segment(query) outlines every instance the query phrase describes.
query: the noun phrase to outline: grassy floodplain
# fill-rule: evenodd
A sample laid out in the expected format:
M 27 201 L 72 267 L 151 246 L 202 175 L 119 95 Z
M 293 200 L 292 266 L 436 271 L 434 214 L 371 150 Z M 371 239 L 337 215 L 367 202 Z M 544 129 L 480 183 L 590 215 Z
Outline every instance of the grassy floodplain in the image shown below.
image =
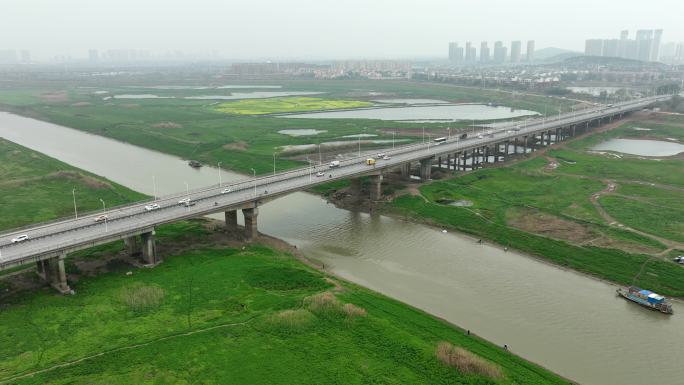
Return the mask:
M 31 271 L 0 281 L 0 383 L 23 384 L 176 384 L 199 383 L 234 384 L 389 384 L 408 383 L 437 384 L 563 384 L 568 382 L 548 371 L 478 337 L 416 309 L 373 292 L 316 271 L 286 252 L 260 245 L 244 246 L 228 239 L 221 229 L 202 219 L 160 226 L 157 231 L 158 252 L 165 256 L 165 262 L 153 269 L 138 269 L 119 259 L 124 248 L 121 240 L 69 255 L 66 268 L 75 296 L 58 296 L 49 288 L 36 289 L 37 278 Z M 72 213 L 71 189 L 76 186 L 81 210 L 98 209 L 100 197 L 117 204 L 145 197 L 139 194 L 31 150 L 3 140 L 1 147 L 4 183 L 2 192 L 17 202 L 13 210 L 2 204 L 3 226 L 14 227 L 21 223 L 54 219 Z M 24 195 L 11 195 L 21 186 Z M 40 203 L 41 211 L 32 209 Z
M 624 155 L 620 157 L 590 152 L 589 148 L 603 140 L 616 137 L 682 138 L 684 119 L 664 122 L 659 118 L 645 118 L 645 121 L 632 121 L 610 131 L 573 142 L 547 152 L 548 159 L 537 157 L 505 168 L 480 170 L 420 187 L 420 196 L 404 195 L 395 199 L 388 209 L 398 214 L 457 229 L 598 277 L 622 284 L 637 284 L 671 296 L 684 297 L 684 269 L 670 261 L 670 253 L 663 253 L 684 240 L 684 230 L 682 226 L 684 194 L 684 161 L 679 156 L 655 161 L 648 158 Z M 448 204 L 455 201 L 468 201 L 472 206 L 459 207 Z M 610 182 L 617 186 L 613 193 L 604 192 Z M 550 161 L 558 161 L 559 167 L 545 168 Z M 651 131 L 635 131 L 634 127 L 652 127 Z M 590 200 L 595 193 L 600 193 L 597 198 L 598 208 Z M 598 209 L 603 210 L 617 222 L 609 221 Z M 619 224 L 639 230 L 643 233 L 629 231 Z
M 114 384 L 144 383 L 291 384 L 387 384 L 410 383 L 433 384 L 560 384 L 568 382 L 551 373 L 477 337 L 415 309 L 360 287 L 324 275 L 308 267 L 288 253 L 257 245 L 245 247 L 217 247 L 211 239 L 225 237 L 208 227 L 203 219 L 160 227 L 158 234 L 160 246 L 167 251 L 165 262 L 154 269 L 135 269 L 125 264 L 109 262 L 102 273 L 94 276 L 79 271 L 83 263 L 105 257 L 122 249 L 120 242 L 80 253 L 69 260 L 68 271 L 80 277 L 73 285 L 77 292 L 76 296 L 57 296 L 48 290 L 20 293 L 4 300 L 0 317 L 0 381 L 19 384 L 101 383 Z M 461 360 L 458 368 L 444 364 L 448 358 Z
M 57 160 L 14 143 L 0 138 L 0 194 L 3 202 L 0 206 L 0 230 L 5 230 L 52 219 L 74 215 L 74 210 L 72 190 L 75 189 L 76 201 L 79 212 L 84 213 L 102 208 L 101 198 L 109 207 L 143 199 L 145 195 L 133 191 L 115 183 L 73 167 Z
M 310 97 L 280 97 L 278 98 L 256 99 L 244 99 L 231 102 L 222 103 L 216 107 L 218 111 L 231 114 L 246 115 L 258 115 L 278 113 L 300 112 L 326 110 L 348 109 L 373 106 L 370 102 L 350 100 L 335 100 Z
M 157 79 L 152 83 L 147 79 L 132 80 L 125 77 L 119 79 L 83 79 L 78 88 L 69 82 L 22 81 L 0 90 L 0 109 L 97 134 L 188 159 L 194 159 L 213 164 L 222 161 L 222 167 L 249 174 L 253 167 L 259 174 L 273 171 L 273 153 L 277 157 L 276 168 L 282 170 L 304 165 L 302 154 L 284 152 L 285 146 L 312 145 L 329 142 L 355 141 L 348 136 L 360 134 L 375 135 L 374 140 L 392 140 L 394 131 L 396 139 L 421 140 L 423 127 L 428 134 L 443 136 L 448 128 L 467 128 L 472 122 L 438 123 L 393 122 L 359 119 L 293 119 L 258 115 L 270 112 L 288 112 L 369 106 L 376 98 L 434 98 L 458 103 L 465 102 L 491 103 L 552 114 L 560 108 L 566 111 L 576 103 L 568 100 L 550 100 L 544 97 L 490 89 L 481 89 L 429 83 L 402 81 L 310 81 L 275 80 L 269 83 L 283 86 L 276 91 L 322 92 L 314 97 L 294 97 L 239 100 L 233 101 L 185 99 L 191 97 L 211 95 L 224 96 L 231 95 L 231 89 L 157 88 L 161 84 L 186 84 L 185 79 Z M 315 129 L 323 132 L 316 135 L 294 137 L 277 132 L 286 129 Z M 323 158 L 329 158 L 351 150 L 322 144 Z M 148 99 L 119 99 L 112 96 L 151 94 L 161 97 Z M 240 88 L 237 92 L 264 91 L 259 88 Z M 382 145 L 368 142 L 361 143 L 365 149 Z M 201 84 L 214 81 L 202 79 Z M 257 87 L 264 82 L 252 82 Z

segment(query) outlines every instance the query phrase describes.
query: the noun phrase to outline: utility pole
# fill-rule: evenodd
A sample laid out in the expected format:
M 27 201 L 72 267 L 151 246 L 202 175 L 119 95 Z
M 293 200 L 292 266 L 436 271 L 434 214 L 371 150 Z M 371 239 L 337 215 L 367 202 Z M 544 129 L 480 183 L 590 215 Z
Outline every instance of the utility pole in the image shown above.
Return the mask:
M 73 188 L 72 191 L 73 200 L 75 216 L 75 219 L 78 219 L 77 206 L 76 207 L 75 192 L 75 188 Z
M 155 201 L 157 200 L 156 185 L 156 179 L 154 175 L 152 176 L 153 186 L 153 197 Z
M 106 206 L 104 200 L 100 198 L 99 200 L 100 200 L 103 206 L 103 212 L 105 227 L 105 232 L 108 232 L 108 223 L 106 213 Z
M 252 172 L 253 170 L 254 182 L 254 195 L 256 198 L 257 194 L 257 187 L 256 176 L 256 172 L 254 168 L 251 168 Z

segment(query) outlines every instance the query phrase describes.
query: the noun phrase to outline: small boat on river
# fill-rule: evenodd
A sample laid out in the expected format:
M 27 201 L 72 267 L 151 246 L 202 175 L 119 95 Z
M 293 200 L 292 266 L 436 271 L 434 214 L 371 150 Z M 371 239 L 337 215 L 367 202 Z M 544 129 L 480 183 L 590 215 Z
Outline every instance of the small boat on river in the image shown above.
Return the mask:
M 628 300 L 636 303 L 644 307 L 667 314 L 673 314 L 672 306 L 665 297 L 651 291 L 634 286 L 631 286 L 625 289 L 620 288 L 616 290 L 616 294 Z

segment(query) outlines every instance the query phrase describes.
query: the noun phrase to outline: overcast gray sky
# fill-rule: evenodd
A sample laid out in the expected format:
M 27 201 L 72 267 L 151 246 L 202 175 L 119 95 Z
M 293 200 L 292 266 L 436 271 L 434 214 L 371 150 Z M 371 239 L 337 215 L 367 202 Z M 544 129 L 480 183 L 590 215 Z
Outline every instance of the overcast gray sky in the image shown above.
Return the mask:
M 509 0 L 262 0 L 17 0 L 0 0 L 0 48 L 30 49 L 34 57 L 44 57 L 66 52 L 74 57 L 86 56 L 88 48 L 107 49 L 130 48 L 158 51 L 179 50 L 190 52 L 217 50 L 223 57 L 235 59 L 262 59 L 393 58 L 446 56 L 447 41 L 486 41 L 537 40 L 537 48 L 552 46 L 583 51 L 584 39 L 592 37 L 617 37 L 621 29 L 629 29 L 632 37 L 636 29 L 663 28 L 663 41 L 684 41 L 684 0 Z

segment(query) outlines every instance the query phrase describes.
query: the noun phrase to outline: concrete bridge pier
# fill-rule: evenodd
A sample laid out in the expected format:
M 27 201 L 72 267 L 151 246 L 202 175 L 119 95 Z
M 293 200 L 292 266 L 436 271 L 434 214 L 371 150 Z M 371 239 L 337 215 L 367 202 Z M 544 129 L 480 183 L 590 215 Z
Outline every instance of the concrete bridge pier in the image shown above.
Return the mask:
M 382 173 L 377 175 L 370 175 L 370 197 L 371 201 L 377 201 L 381 200 L 382 196 L 382 183 L 383 177 Z
M 362 187 L 360 178 L 356 177 L 358 178 L 351 178 L 350 181 L 350 187 L 349 191 L 352 196 L 356 201 L 360 200 Z M 244 214 L 244 209 L 243 212 Z
M 573 125 L 571 129 L 571 135 L 573 138 L 576 134 L 576 125 Z
M 72 291 L 68 285 L 65 269 L 64 260 L 66 257 L 66 253 L 62 253 L 57 256 L 43 260 L 37 262 L 37 275 L 62 294 L 67 294 Z
M 408 162 L 401 165 L 400 168 L 401 179 L 408 180 L 410 179 L 411 162 Z
M 441 171 L 442 167 L 442 158 L 440 155 L 438 158 L 438 169 L 440 169 Z
M 466 164 L 468 152 L 467 150 L 464 150 L 462 154 L 462 170 L 465 171 L 466 171 Z
M 237 210 L 230 210 L 224 212 L 225 218 L 226 232 L 232 232 L 237 231 L 238 227 L 238 223 Z
M 421 181 L 427 181 L 431 179 L 432 158 L 427 158 L 429 159 L 421 159 L 420 162 L 420 177 Z
M 447 170 L 451 170 L 452 166 L 451 154 L 447 154 Z
M 132 237 L 128 237 L 124 238 L 124 244 L 126 253 L 128 256 L 132 256 L 136 255 L 141 252 L 140 246 L 138 242 L 137 241 L 137 237 L 135 236 L 130 236 Z
M 518 151 L 518 144 L 519 140 L 517 136 L 516 138 L 515 136 L 514 141 L 513 147 L 514 151 L 514 155 L 517 155 Z
M 258 208 L 254 207 L 255 208 L 251 208 L 241 209 L 244 216 L 245 230 L 245 238 L 247 241 L 251 241 L 255 240 L 258 236 L 257 218 L 258 216 Z
M 160 260 L 157 255 L 156 250 L 156 245 L 155 236 L 156 232 L 153 228 L 151 231 L 147 232 L 141 234 L 142 248 L 142 256 L 143 260 L 146 264 L 153 265 L 159 264 Z

